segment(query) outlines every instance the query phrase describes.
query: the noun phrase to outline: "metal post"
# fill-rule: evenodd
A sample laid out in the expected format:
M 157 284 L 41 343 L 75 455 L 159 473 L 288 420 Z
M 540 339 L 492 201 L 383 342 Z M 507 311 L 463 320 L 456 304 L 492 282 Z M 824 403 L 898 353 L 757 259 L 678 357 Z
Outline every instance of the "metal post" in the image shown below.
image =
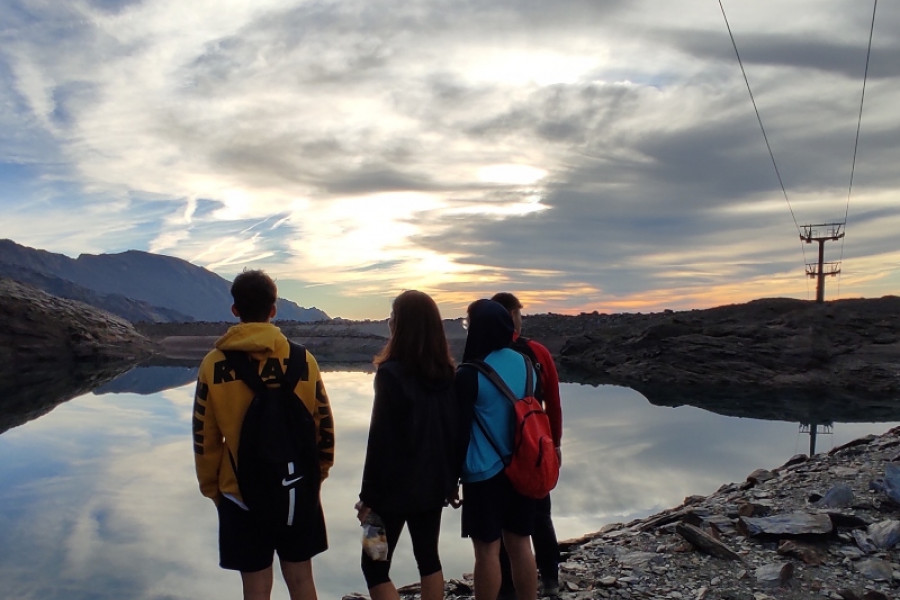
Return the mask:
M 817 279 L 816 303 L 824 303 L 824 280 L 826 275 L 834 276 L 840 273 L 839 263 L 825 263 L 824 258 L 824 242 L 829 241 L 835 241 L 844 237 L 843 227 L 845 223 L 824 223 L 824 224 L 804 225 L 799 238 L 807 243 L 817 242 L 819 247 L 817 264 L 806 264 L 806 272 L 809 277 Z M 830 270 L 826 273 L 825 264 L 830 264 Z
M 824 247 L 825 239 L 818 239 L 818 244 L 819 248 L 818 255 L 817 283 L 816 294 L 816 303 L 824 303 L 824 280 L 825 276 L 824 269 Z

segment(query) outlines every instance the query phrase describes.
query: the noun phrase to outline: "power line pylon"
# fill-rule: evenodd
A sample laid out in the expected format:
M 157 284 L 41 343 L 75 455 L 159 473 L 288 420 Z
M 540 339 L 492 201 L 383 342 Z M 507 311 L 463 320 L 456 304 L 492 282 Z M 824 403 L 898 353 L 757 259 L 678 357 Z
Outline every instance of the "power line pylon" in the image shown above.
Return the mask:
M 818 263 L 806 263 L 806 272 L 809 278 L 817 278 L 816 303 L 824 303 L 824 279 L 826 275 L 834 276 L 840 273 L 840 262 L 824 262 L 824 245 L 826 241 L 835 241 L 844 237 L 844 223 L 825 223 L 821 224 L 804 225 L 801 229 L 800 239 L 807 243 L 818 242 L 819 247 L 818 254 Z

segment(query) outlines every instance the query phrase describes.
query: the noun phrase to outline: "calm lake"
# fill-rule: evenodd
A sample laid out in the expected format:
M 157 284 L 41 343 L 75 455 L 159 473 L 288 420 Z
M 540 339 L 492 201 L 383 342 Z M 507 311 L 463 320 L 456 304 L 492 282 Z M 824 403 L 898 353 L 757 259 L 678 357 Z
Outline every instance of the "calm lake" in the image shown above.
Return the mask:
M 241 597 L 239 575 L 218 568 L 216 518 L 213 503 L 200 495 L 194 474 L 190 431 L 194 369 L 182 367 L 139 367 L 101 388 L 63 403 L 48 414 L 0 434 L 0 598 L 22 600 L 149 600 Z M 809 435 L 800 431 L 799 423 L 726 417 L 689 406 L 674 408 L 654 406 L 636 391 L 622 387 L 563 384 L 563 470 L 559 486 L 552 494 L 554 520 L 560 539 L 577 537 L 613 522 L 625 522 L 680 504 L 688 494 L 708 495 L 725 483 L 741 481 L 756 468 L 775 468 L 795 454 L 809 452 Z M 336 420 L 337 461 L 322 490 L 331 549 L 313 560 L 320 599 L 339 598 L 345 593 L 366 590 L 359 568 L 360 531 L 353 506 L 357 499 L 372 396 L 372 373 L 349 371 L 323 374 Z M 445 510 L 441 546 L 445 577 L 457 577 L 472 570 L 471 543 L 459 536 L 459 511 Z M 817 449 L 820 453 L 869 433 L 881 434 L 897 423 L 835 423 L 831 433 L 818 436 Z M 398 585 L 418 579 L 408 540 L 404 535 L 391 573 Z M 274 598 L 288 598 L 277 574 Z

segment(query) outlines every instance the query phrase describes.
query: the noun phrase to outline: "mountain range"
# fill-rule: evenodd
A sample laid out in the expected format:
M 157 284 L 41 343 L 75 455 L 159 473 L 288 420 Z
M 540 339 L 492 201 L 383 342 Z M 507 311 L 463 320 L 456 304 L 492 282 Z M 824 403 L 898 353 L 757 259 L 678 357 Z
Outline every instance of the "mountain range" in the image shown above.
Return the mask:
M 230 288 L 231 282 L 208 270 L 178 258 L 134 250 L 112 254 L 83 254 L 74 259 L 67 256 L 21 245 L 11 240 L 0 240 L 0 276 L 31 285 L 55 296 L 83 302 L 135 322 L 153 322 L 232 321 Z M 305 308 L 280 297 L 277 304 L 277 319 L 308 322 L 330 319 L 326 313 L 314 307 Z

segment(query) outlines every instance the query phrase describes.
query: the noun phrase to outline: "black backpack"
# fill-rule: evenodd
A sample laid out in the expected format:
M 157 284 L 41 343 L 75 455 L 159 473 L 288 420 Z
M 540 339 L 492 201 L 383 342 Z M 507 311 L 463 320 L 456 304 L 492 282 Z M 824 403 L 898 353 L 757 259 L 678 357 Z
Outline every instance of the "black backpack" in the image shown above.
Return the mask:
M 320 477 L 315 423 L 310 412 L 294 392 L 297 382 L 309 378 L 304 346 L 291 342 L 289 359 L 284 377 L 277 377 L 277 386 L 266 385 L 258 374 L 258 365 L 247 353 L 238 351 L 224 351 L 226 358 L 236 375 L 255 393 L 242 422 L 237 462 L 231 457 L 241 495 L 247 508 L 258 517 L 274 523 L 290 526 L 296 522 L 295 516 L 307 513 L 318 500 Z

